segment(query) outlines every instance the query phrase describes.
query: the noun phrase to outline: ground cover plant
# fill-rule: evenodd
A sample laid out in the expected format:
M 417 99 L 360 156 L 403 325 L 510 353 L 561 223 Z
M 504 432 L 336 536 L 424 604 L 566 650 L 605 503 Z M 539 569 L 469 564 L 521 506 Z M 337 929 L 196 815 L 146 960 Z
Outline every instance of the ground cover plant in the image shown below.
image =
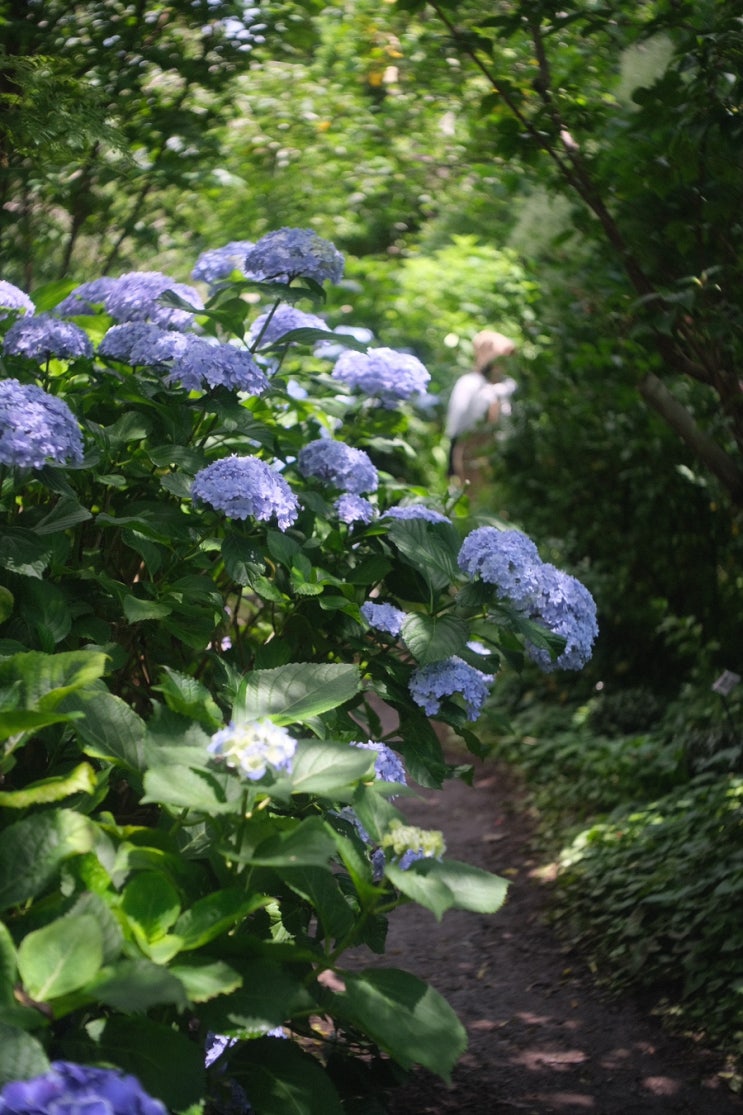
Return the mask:
M 513 732 L 495 745 L 496 752 L 522 770 L 540 819 L 540 842 L 557 869 L 553 906 L 554 923 L 592 956 L 599 977 L 616 990 L 642 989 L 672 1027 L 699 1034 L 730 1055 L 738 1081 L 743 1045 L 742 967 L 743 945 L 738 914 L 743 883 L 743 751 L 740 732 L 740 698 L 735 687 L 728 698 L 701 686 L 699 675 L 670 699 L 641 687 L 600 691 L 582 701 L 534 702 L 534 691 L 525 686 L 514 704 Z
M 452 907 L 490 914 L 505 900 L 504 880 L 446 856 L 445 833 L 409 826 L 395 803 L 411 780 L 431 788 L 467 771 L 447 764 L 430 717 L 450 725 L 475 755 L 483 750 L 473 729 L 499 672 L 532 659 L 544 670 L 582 668 L 597 632 L 594 599 L 580 582 L 541 559 L 536 545 L 521 532 L 471 522 L 405 480 L 407 460 L 426 449 L 415 441 L 414 406 L 425 395 L 429 373 L 415 355 L 331 327 L 322 316 L 324 285 L 340 280 L 345 262 L 333 244 L 304 229 L 281 230 L 203 253 L 186 283 L 150 270 L 26 292 L 0 283 L 3 377 L 0 381 L 0 456 L 4 526 L 0 544 L 0 1086 L 0 1112 L 69 1111 L 98 1102 L 111 1112 L 372 1112 L 392 1070 L 422 1065 L 447 1078 L 464 1047 L 464 1029 L 433 987 L 399 968 L 345 968 L 345 950 L 360 945 L 383 954 L 388 919 L 402 902 L 417 901 L 440 918 Z M 400 727 L 382 727 L 381 702 L 395 714 Z

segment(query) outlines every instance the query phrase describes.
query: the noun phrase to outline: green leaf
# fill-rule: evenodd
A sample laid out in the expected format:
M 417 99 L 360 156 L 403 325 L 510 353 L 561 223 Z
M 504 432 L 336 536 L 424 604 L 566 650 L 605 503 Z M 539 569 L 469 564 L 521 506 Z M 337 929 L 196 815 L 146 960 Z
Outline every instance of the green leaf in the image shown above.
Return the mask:
M 13 594 L 4 586 L 0 586 L 0 624 L 5 622 L 11 616 L 13 612 L 15 602 Z
M 338 1006 L 351 1021 L 369 1035 L 380 1047 L 405 1068 L 421 1065 L 448 1081 L 454 1066 L 467 1046 L 466 1031 L 448 1003 L 435 989 L 411 974 L 397 969 L 368 969 L 359 973 L 343 973 L 346 991 L 335 998 Z
M 417 873 L 428 863 L 426 876 L 446 885 L 454 897 L 453 905 L 457 908 L 477 913 L 490 914 L 499 910 L 505 901 L 509 884 L 507 880 L 476 867 L 462 862 L 445 859 L 442 860 L 417 861 L 411 865 L 411 870 Z
M 315 1058 L 299 1049 L 293 1042 L 274 1038 L 266 1038 L 246 1043 L 230 1065 L 230 1075 L 242 1085 L 252 1104 L 263 1115 L 343 1115 L 344 1109 L 328 1075 L 322 1069 Z
M 181 962 L 171 965 L 169 970 L 182 984 L 191 1003 L 203 1003 L 218 997 L 229 995 L 242 986 L 243 978 L 234 968 L 221 960 L 209 961 L 197 960 L 193 962 Z
M 345 744 L 323 741 L 306 740 L 298 742 L 290 775 L 287 780 L 292 793 L 302 793 L 315 794 L 329 798 L 335 798 L 372 770 L 374 757 L 368 751 Z
M 49 1071 L 49 1061 L 40 1042 L 30 1035 L 0 1020 L 0 1088 L 11 1082 L 30 1079 Z
M 128 621 L 133 623 L 151 620 L 160 620 L 170 615 L 173 609 L 169 606 L 156 601 L 143 599 L 126 593 L 123 597 L 123 611 Z
M 276 834 L 261 842 L 255 850 L 246 855 L 245 861 L 253 864 L 278 868 L 282 867 L 313 866 L 326 867 L 335 849 L 335 842 L 324 821 L 318 817 L 310 817 L 296 823 L 290 828 Z M 242 861 L 240 855 L 234 857 Z
M 360 670 L 353 664 L 317 663 L 290 663 L 270 670 L 256 671 L 247 675 L 239 689 L 233 714 L 251 718 L 270 717 L 281 726 L 301 722 L 337 707 L 353 697 L 360 689 Z
M 454 895 L 445 882 L 425 872 L 416 872 L 411 869 L 402 869 L 395 864 L 387 863 L 385 867 L 385 875 L 395 887 L 409 898 L 432 912 L 439 922 L 444 913 L 455 904 Z
M 167 705 L 175 712 L 204 725 L 209 729 L 214 730 L 223 724 L 223 715 L 207 687 L 196 679 L 165 666 L 163 670 L 163 682 L 155 689 L 163 694 Z
M 44 535 L 59 532 L 92 518 L 92 513 L 73 498 L 63 497 L 47 515 L 34 526 L 34 532 L 38 535 Z
M 145 723 L 124 700 L 102 689 L 89 696 L 76 696 L 65 702 L 65 708 L 81 710 L 84 715 L 76 724 L 76 730 L 83 743 L 83 749 L 88 755 L 115 763 L 131 771 L 141 772 L 145 767 L 143 742 L 146 731 Z
M 175 1005 L 179 1009 L 185 1009 L 189 1003 L 182 981 L 170 970 L 145 958 L 122 960 L 109 969 L 104 969 L 101 974 L 87 989 L 98 1001 L 126 1013 L 137 1013 L 146 1011 L 154 1006 L 167 1003 Z
M 128 882 L 122 894 L 121 908 L 128 920 L 138 928 L 148 941 L 154 941 L 163 936 L 176 921 L 181 911 L 181 906 L 178 893 L 166 877 L 155 872 L 143 872 Z
M 61 800 L 75 793 L 92 794 L 96 787 L 96 775 L 91 765 L 83 761 L 67 775 L 55 776 L 30 784 L 22 790 L 12 791 L 0 791 L 0 805 L 9 808 L 24 808 L 36 804 L 47 804 Z
M 162 1100 L 167 1107 L 175 1111 L 181 1111 L 203 1100 L 205 1083 L 202 1049 L 200 1043 L 193 1041 L 166 1025 L 159 1024 L 141 1016 L 129 1017 L 116 1015 L 107 1019 L 100 1039 L 99 1050 L 100 1059 L 111 1062 L 124 1071 L 137 1077 L 147 1093 Z
M 36 814 L 8 826 L 3 832 L 0 844 L 0 910 L 29 900 L 40 893 L 55 876 L 63 862 L 71 856 L 92 851 L 95 840 L 95 829 L 87 818 L 71 810 L 58 810 Z
M 19 682 L 20 688 L 18 705 L 31 710 L 49 710 L 56 707 L 63 698 L 76 691 L 87 687 L 105 674 L 107 658 L 102 651 L 87 650 L 51 654 L 35 651 L 26 652 L 14 655 L 0 662 L 0 687 Z
M 144 778 L 145 794 L 141 801 L 172 806 L 181 809 L 190 809 L 210 815 L 234 813 L 242 793 L 239 781 L 227 771 L 216 772 L 169 764 L 146 771 Z
M 51 545 L 40 540 L 32 531 L 21 528 L 5 526 L 0 537 L 0 567 L 28 577 L 40 578 L 50 561 L 52 554 Z
M 22 940 L 18 949 L 18 968 L 23 983 L 31 998 L 42 1003 L 83 987 L 98 974 L 103 958 L 103 941 L 100 926 L 91 914 L 63 917 L 40 929 L 31 932 Z
M 282 1024 L 295 1012 L 310 1010 L 316 1005 L 299 976 L 272 961 L 263 957 L 240 965 L 242 984 L 241 988 L 223 999 L 212 1001 L 200 1013 L 205 1023 L 219 1032 L 236 1029 L 259 1035 Z
M 251 585 L 255 577 L 260 576 L 264 572 L 265 564 L 261 555 L 255 546 L 236 534 L 229 534 L 223 539 L 221 551 L 227 573 L 235 583 L 244 586 Z
M 389 536 L 406 561 L 424 577 L 432 592 L 436 593 L 446 589 L 460 577 L 457 558 L 461 543 L 456 530 L 448 523 L 431 523 L 425 520 L 393 520 L 388 529 Z
M 174 933 L 182 940 L 182 950 L 192 950 L 201 947 L 230 930 L 267 901 L 262 895 L 246 895 L 243 889 L 235 887 L 216 891 L 197 901 L 181 915 L 174 927 Z
M 325 869 L 307 866 L 299 868 L 283 868 L 280 872 L 282 879 L 294 891 L 309 902 L 316 911 L 318 919 L 327 938 L 333 940 L 337 940 L 345 936 L 354 924 L 354 915 L 350 906 L 343 896 L 335 876 Z
M 413 613 L 408 616 L 403 624 L 402 633 L 403 640 L 420 665 L 431 663 L 460 653 L 465 646 L 469 635 L 469 626 L 466 621 L 454 616 L 435 616 Z

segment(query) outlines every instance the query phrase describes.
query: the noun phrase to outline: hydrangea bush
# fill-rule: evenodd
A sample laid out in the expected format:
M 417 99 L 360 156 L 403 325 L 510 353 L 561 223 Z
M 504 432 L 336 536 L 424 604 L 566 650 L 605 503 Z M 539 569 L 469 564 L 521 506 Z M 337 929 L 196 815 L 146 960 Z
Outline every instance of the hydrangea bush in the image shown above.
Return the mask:
M 446 1078 L 465 1047 L 464 1030 L 448 1004 L 428 984 L 397 968 L 343 964 L 349 947 L 383 953 L 388 919 L 400 903 L 416 900 L 440 918 L 452 907 L 490 914 L 505 898 L 503 879 L 446 857 L 444 834 L 407 825 L 399 802 L 415 783 L 435 788 L 452 775 L 430 715 L 454 730 L 475 755 L 481 748 L 472 728 L 501 669 L 531 655 L 545 668 L 582 666 L 596 632 L 594 603 L 584 586 L 541 562 L 534 544 L 492 527 L 476 527 L 405 483 L 406 435 L 428 375 L 413 355 L 372 348 L 362 329 L 333 330 L 322 317 L 323 283 L 339 281 L 344 263 L 335 247 L 306 230 L 281 229 L 256 242 L 234 242 L 197 260 L 192 281 L 210 285 L 205 292 L 152 271 L 25 293 L 1 281 L 0 477 L 3 524 L 0 547 L 0 1111 L 35 1112 L 38 1096 L 52 1096 L 58 1110 L 205 1112 L 359 1112 L 381 1065 L 424 1066 Z

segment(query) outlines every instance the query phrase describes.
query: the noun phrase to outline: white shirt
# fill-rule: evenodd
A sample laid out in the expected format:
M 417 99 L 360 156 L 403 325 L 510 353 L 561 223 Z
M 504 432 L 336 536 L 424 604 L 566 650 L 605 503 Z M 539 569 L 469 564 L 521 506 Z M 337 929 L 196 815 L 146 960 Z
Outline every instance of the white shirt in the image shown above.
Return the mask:
M 486 417 L 492 404 L 498 400 L 501 393 L 497 389 L 503 385 L 490 383 L 480 372 L 473 371 L 460 376 L 454 385 L 448 403 L 445 430 L 446 437 L 456 438 L 473 428 Z

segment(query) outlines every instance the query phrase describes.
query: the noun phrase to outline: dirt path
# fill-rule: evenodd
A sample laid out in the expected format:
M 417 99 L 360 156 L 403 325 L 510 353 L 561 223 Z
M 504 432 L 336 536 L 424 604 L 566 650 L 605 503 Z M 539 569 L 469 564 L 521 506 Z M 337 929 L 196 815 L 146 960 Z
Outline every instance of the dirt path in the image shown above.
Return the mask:
M 544 921 L 546 890 L 535 875 L 538 864 L 529 851 L 531 827 L 528 815 L 514 808 L 520 792 L 508 772 L 489 765 L 478 767 L 474 788 L 459 782 L 448 783 L 444 791 L 421 791 L 421 797 L 400 803 L 413 823 L 444 830 L 448 854 L 512 879 L 507 904 L 493 917 L 450 910 L 439 924 L 428 911 L 410 905 L 392 917 L 388 950 L 381 963 L 402 967 L 431 982 L 451 1003 L 469 1032 L 469 1049 L 455 1070 L 451 1087 L 422 1071 L 390 1099 L 390 1115 L 506 1115 L 517 1111 L 533 1115 L 656 1115 L 743 1115 L 743 1102 L 731 1093 L 720 1076 L 721 1060 L 690 1043 L 664 1034 L 657 1022 L 629 1000 L 614 1002 L 595 986 L 585 961 L 567 951 Z

